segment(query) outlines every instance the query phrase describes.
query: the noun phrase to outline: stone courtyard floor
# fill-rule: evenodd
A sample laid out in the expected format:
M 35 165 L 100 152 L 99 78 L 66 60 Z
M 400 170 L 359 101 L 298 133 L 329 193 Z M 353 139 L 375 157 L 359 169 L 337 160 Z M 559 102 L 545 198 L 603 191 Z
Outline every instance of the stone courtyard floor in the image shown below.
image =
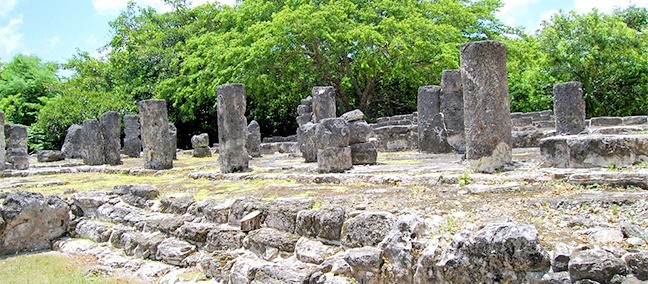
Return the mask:
M 191 158 L 191 151 L 180 152 L 172 170 L 158 171 L 144 170 L 142 159 L 124 158 L 122 166 L 85 166 L 78 160 L 49 163 L 34 163 L 29 171 L 5 172 L 0 182 L 0 191 L 32 191 L 68 197 L 75 193 L 92 190 L 109 192 L 115 185 L 130 184 L 152 184 L 160 190 L 162 197 L 170 195 L 192 195 L 196 200 L 247 198 L 269 201 L 284 198 L 311 198 L 316 200 L 316 206 L 340 205 L 353 215 L 358 210 L 400 212 L 413 211 L 424 217 L 433 235 L 441 235 L 449 239 L 459 230 L 474 231 L 487 222 L 502 220 L 511 220 L 535 225 L 539 232 L 541 241 L 547 249 L 552 250 L 557 242 L 563 242 L 572 245 L 608 245 L 646 250 L 648 246 L 643 242 L 631 241 L 621 233 L 631 224 L 648 229 L 648 164 L 644 163 L 626 168 L 571 169 L 542 168 L 538 148 L 514 149 L 514 165 L 505 171 L 493 174 L 479 174 L 468 171 L 466 163 L 456 154 L 424 154 L 412 152 L 379 153 L 377 166 L 356 166 L 348 172 L 339 174 L 319 174 L 315 163 L 305 164 L 300 157 L 290 154 L 267 155 L 250 161 L 251 171 L 246 173 L 220 174 L 217 154 L 210 158 Z

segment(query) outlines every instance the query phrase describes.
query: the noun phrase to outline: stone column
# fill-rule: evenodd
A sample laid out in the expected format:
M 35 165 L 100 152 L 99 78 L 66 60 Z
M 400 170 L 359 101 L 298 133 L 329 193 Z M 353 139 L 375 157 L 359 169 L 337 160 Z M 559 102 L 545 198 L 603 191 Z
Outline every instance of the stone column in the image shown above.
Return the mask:
M 169 169 L 173 167 L 173 161 L 172 148 L 169 130 L 168 116 L 167 111 L 166 102 L 162 100 L 151 99 L 138 102 L 143 150 L 144 167 L 147 169 L 152 169 L 156 170 Z
M 302 125 L 297 129 L 297 140 L 298 146 L 303 157 L 306 163 L 311 163 L 317 161 L 317 152 L 316 137 L 315 133 L 317 124 L 309 122 Z
M 322 173 L 343 172 L 352 168 L 352 162 L 351 147 L 349 147 L 350 136 L 350 132 L 347 121 L 342 118 L 326 118 L 316 125 L 315 135 L 317 140 L 317 159 L 318 171 Z
M 583 85 L 579 82 L 568 82 L 560 84 L 554 85 L 553 89 L 554 101 L 554 109 L 556 128 L 556 134 L 563 135 L 577 134 L 585 130 L 585 121 L 586 109 L 585 102 L 583 98 Z
M 81 133 L 81 137 L 83 153 L 83 160 L 84 164 L 89 165 L 101 165 L 105 163 L 105 157 L 103 151 L 103 141 L 101 131 L 101 126 L 99 121 L 95 119 L 88 119 L 83 121 L 82 126 Z
M 20 170 L 27 170 L 29 167 L 29 157 L 27 151 L 27 127 L 22 125 L 12 124 L 6 124 L 4 128 L 6 140 L 6 160 L 9 169 Z
M 417 108 L 419 117 L 418 122 L 418 147 L 420 152 L 431 153 L 450 153 L 452 149 L 447 141 L 443 114 L 440 114 L 440 105 L 441 87 L 437 86 L 424 86 L 419 88 L 417 99 Z
M 508 85 L 506 65 L 506 50 L 503 43 L 496 41 L 480 41 L 462 44 L 460 55 L 464 103 L 464 118 L 466 142 L 466 157 L 470 162 L 472 169 L 478 172 L 492 172 L 503 167 L 512 161 L 512 150 L 511 137 L 512 127 L 510 117 L 510 103 L 508 93 Z
M 6 170 L 5 169 L 5 164 L 6 152 L 4 128 L 4 113 L 0 111 L 0 171 Z
M 334 87 L 330 86 L 318 87 L 313 87 L 312 94 L 312 110 L 313 114 L 314 122 L 317 123 L 324 119 L 328 118 L 332 118 L 336 117 L 336 106 L 335 91 Z
M 242 84 L 226 84 L 218 87 L 217 92 L 217 111 L 218 127 L 219 149 L 219 160 L 221 172 L 226 173 L 239 172 L 248 170 L 249 157 L 246 149 L 247 135 L 247 124 L 245 115 L 246 107 L 246 99 L 245 86 Z
M 442 74 L 441 85 L 440 111 L 444 116 L 444 120 L 447 131 L 447 141 L 457 153 L 465 153 L 465 142 L 464 113 L 463 86 L 461 76 L 461 71 L 457 69 L 458 70 L 444 70 Z
M 121 146 L 120 137 L 121 129 L 120 116 L 116 111 L 111 111 L 103 114 L 100 119 L 101 128 L 103 140 L 103 153 L 106 164 L 113 165 L 121 165 L 122 163 L 120 154 Z
M 300 105 L 298 105 L 297 110 L 298 116 L 296 119 L 298 126 L 301 126 L 309 122 L 311 122 L 313 114 L 312 103 L 312 98 L 313 97 L 309 96 L 304 99 L 302 99 Z
M 247 127 L 247 140 L 246 145 L 248 152 L 251 157 L 261 157 L 261 137 L 260 126 L 256 120 L 252 120 Z
M 124 154 L 130 157 L 139 157 L 142 150 L 142 143 L 140 137 L 140 119 L 138 115 L 125 115 L 123 119 L 124 121 L 124 130 L 125 136 L 123 146 L 123 150 Z
M 66 159 L 76 159 L 83 158 L 83 144 L 81 134 L 82 130 L 82 126 L 78 124 L 72 124 L 67 130 L 66 136 L 61 150 L 64 154 Z
M 177 158 L 177 130 L 176 126 L 172 123 L 169 123 L 169 133 L 170 145 L 170 149 L 172 157 L 172 159 L 176 160 Z

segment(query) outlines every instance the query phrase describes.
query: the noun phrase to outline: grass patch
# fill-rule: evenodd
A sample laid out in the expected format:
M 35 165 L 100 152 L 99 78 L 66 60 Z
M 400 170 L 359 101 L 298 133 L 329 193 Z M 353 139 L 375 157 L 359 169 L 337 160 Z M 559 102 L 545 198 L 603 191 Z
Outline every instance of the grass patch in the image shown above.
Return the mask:
M 0 259 L 0 282 L 9 284 L 12 283 L 49 283 L 53 284 L 82 283 L 129 283 L 128 281 L 117 279 L 107 279 L 94 276 L 84 275 L 84 269 L 89 261 L 74 259 L 60 254 L 50 253 L 39 253 L 37 254 L 24 254 Z

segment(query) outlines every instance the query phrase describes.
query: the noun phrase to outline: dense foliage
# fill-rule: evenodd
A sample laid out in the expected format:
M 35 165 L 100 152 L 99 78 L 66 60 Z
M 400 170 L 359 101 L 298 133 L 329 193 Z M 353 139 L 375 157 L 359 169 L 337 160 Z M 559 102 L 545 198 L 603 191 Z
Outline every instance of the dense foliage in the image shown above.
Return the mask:
M 54 75 L 58 65 L 42 61 L 35 57 L 19 55 L 6 64 L 0 64 L 0 108 L 6 112 L 8 121 L 31 125 L 32 147 L 59 148 L 68 126 L 110 110 L 134 114 L 137 100 L 163 97 L 169 104 L 170 119 L 179 127 L 180 146 L 187 146 L 190 136 L 204 131 L 216 138 L 216 88 L 223 83 L 245 83 L 248 97 L 248 120 L 255 119 L 261 124 L 263 135 L 287 135 L 295 132 L 296 105 L 317 85 L 333 85 L 337 90 L 338 113 L 360 107 L 370 119 L 380 116 L 412 112 L 416 109 L 416 92 L 420 85 L 439 84 L 442 70 L 459 67 L 459 48 L 462 43 L 475 40 L 496 39 L 506 43 L 508 54 L 509 88 L 512 111 L 532 111 L 552 108 L 552 84 L 576 79 L 585 85 L 588 116 L 648 114 L 648 34 L 648 10 L 633 7 L 607 15 L 594 11 L 582 15 L 563 11 L 546 22 L 535 35 L 528 35 L 516 28 L 504 26 L 494 15 L 501 4 L 499 0 L 364 1 L 290 0 L 278 1 L 246 0 L 233 7 L 210 4 L 190 8 L 184 0 L 166 0 L 175 7 L 171 12 L 161 13 L 131 3 L 111 24 L 113 37 L 104 49 L 105 59 L 95 59 L 82 51 L 61 66 L 74 72 L 71 77 L 60 80 Z

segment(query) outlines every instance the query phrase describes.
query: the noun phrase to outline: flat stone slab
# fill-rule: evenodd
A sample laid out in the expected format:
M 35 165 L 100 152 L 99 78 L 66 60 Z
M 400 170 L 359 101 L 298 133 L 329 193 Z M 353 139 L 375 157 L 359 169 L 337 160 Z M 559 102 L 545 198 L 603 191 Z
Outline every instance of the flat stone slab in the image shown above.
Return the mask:
M 648 161 L 648 135 L 643 134 L 641 135 L 594 135 L 558 136 L 546 138 L 540 141 L 540 149 L 544 167 L 571 168 L 614 167 L 630 166 L 642 161 Z

